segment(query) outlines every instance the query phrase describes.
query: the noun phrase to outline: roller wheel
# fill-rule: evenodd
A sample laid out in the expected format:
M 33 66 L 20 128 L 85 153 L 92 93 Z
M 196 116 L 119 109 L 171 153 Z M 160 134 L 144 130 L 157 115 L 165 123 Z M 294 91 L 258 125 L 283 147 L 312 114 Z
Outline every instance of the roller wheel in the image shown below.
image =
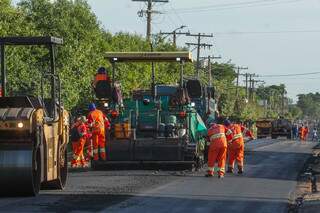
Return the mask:
M 65 146 L 64 150 L 60 150 L 59 148 L 61 155 L 60 153 L 58 164 L 58 179 L 48 182 L 45 183 L 42 187 L 43 189 L 50 190 L 60 190 L 64 189 L 67 181 L 68 168 L 67 165 L 67 150 Z
M 30 194 L 31 195 L 36 195 L 39 193 L 41 184 L 41 155 L 40 148 L 38 148 L 34 150 L 33 156 L 32 177 L 33 175 L 32 182 L 32 188 L 33 188 Z
M 68 166 L 67 165 L 67 152 L 66 147 L 60 156 L 58 172 L 59 173 L 59 177 L 56 184 L 57 184 L 57 189 L 64 189 L 67 181 Z

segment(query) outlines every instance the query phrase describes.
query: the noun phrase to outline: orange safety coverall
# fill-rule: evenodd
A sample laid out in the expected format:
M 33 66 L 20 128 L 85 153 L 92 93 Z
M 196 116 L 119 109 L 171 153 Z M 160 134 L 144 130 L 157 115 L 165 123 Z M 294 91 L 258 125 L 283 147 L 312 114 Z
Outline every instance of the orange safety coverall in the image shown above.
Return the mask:
M 304 141 L 306 141 L 308 137 L 309 132 L 309 128 L 307 127 L 303 128 L 305 129 L 304 136 Z
M 109 81 L 110 83 L 110 79 L 108 75 L 106 74 L 96 74 L 94 78 L 93 85 L 95 86 L 96 85 L 98 81 Z
M 84 152 L 84 146 L 86 142 L 86 140 L 90 137 L 90 133 L 89 135 L 87 127 L 85 124 L 86 123 L 79 122 L 80 123 L 76 123 L 74 127 L 77 128 L 78 132 L 79 132 L 80 138 L 78 141 L 72 141 L 73 157 L 72 161 L 71 162 L 71 166 L 74 167 L 82 166 L 86 166 L 86 159 L 85 161 L 83 150 Z
M 244 160 L 244 139 L 243 134 L 244 132 L 246 136 L 253 138 L 253 136 L 252 132 L 242 125 L 236 124 L 232 124 L 226 134 L 228 135 L 232 135 L 232 139 L 228 141 L 228 165 L 229 169 L 233 170 L 235 161 L 237 161 L 237 164 L 239 171 L 243 172 Z
M 217 124 L 213 124 L 208 130 L 208 135 L 210 142 L 210 144 L 208 154 L 208 175 L 212 176 L 214 173 L 214 168 L 216 161 L 218 165 L 218 175 L 220 176 L 224 176 L 225 172 L 225 167 L 227 151 L 227 142 L 226 133 L 228 129 L 225 126 Z
M 105 129 L 109 129 L 110 127 L 110 123 L 101 110 L 95 109 L 89 113 L 88 117 L 87 117 L 89 125 L 91 126 L 92 130 L 92 137 L 94 160 L 99 160 L 99 153 L 102 160 L 106 160 L 106 151 L 105 147 L 106 147 L 105 133 Z
M 303 131 L 304 127 L 299 127 L 299 131 L 298 129 L 299 133 L 300 140 L 303 140 Z
M 302 141 L 306 140 L 305 139 L 306 130 L 304 126 L 303 126 L 299 128 L 300 140 Z

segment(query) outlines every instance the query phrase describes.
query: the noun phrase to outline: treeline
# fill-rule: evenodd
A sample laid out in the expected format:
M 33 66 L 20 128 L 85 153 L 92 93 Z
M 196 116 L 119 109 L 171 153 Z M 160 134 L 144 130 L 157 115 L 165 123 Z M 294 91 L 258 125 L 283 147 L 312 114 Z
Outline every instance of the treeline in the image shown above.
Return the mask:
M 21 0 L 17 6 L 13 6 L 11 0 L 0 0 L 0 36 L 56 36 L 64 39 L 64 45 L 57 52 L 57 66 L 62 82 L 62 95 L 65 107 L 70 110 L 85 107 L 93 98 L 91 83 L 94 74 L 99 66 L 105 66 L 110 69 L 110 64 L 103 58 L 106 51 L 150 51 L 150 45 L 142 36 L 123 32 L 112 34 L 108 31 L 108 24 L 104 29 L 85 0 L 58 0 L 51 4 L 49 0 Z M 285 89 L 283 85 L 266 88 L 258 88 L 252 100 L 247 100 L 245 89 L 240 87 L 236 95 L 234 64 L 225 63 L 221 64 L 215 63 L 212 66 L 213 83 L 216 89 L 216 98 L 221 115 L 228 117 L 235 117 L 245 120 L 268 116 L 275 116 L 279 113 L 280 97 Z M 12 95 L 27 94 L 39 95 L 40 91 L 40 81 L 42 74 L 48 70 L 48 51 L 37 47 L 7 47 L 8 92 Z M 124 64 L 119 66 L 119 71 L 116 76 L 121 82 L 124 94 L 128 96 L 133 89 L 149 88 L 151 80 L 151 66 L 147 64 Z M 170 64 L 156 64 L 157 83 L 175 83 L 179 80 L 178 65 Z M 184 50 L 183 46 L 178 49 L 158 37 L 154 39 L 154 51 L 165 51 Z M 259 101 L 273 97 L 269 102 L 272 107 L 259 106 Z M 194 68 L 191 64 L 186 67 L 185 71 L 186 75 L 194 75 Z M 208 81 L 208 74 L 205 69 L 201 73 L 201 78 L 204 82 Z
M 301 109 L 302 113 L 301 113 L 306 120 L 313 120 L 317 122 L 319 122 L 320 118 L 320 93 L 317 92 L 315 93 L 302 94 L 298 95 L 298 99 L 297 106 L 298 107 Z
M 72 109 L 85 106 L 92 100 L 93 96 L 91 86 L 93 76 L 99 66 L 105 66 L 110 69 L 110 64 L 103 58 L 106 51 L 150 51 L 150 44 L 145 39 L 138 35 L 121 32 L 113 35 L 102 27 L 97 18 L 85 0 L 59 0 L 52 3 L 48 0 L 23 0 L 19 2 L 17 6 L 13 6 L 11 0 L 0 0 L 0 36 L 54 36 L 64 38 L 64 45 L 57 52 L 57 68 L 60 74 L 62 81 L 63 92 L 62 96 L 67 109 Z M 11 47 L 7 49 L 8 91 L 10 95 L 29 94 L 37 95 L 40 91 L 40 81 L 42 74 L 48 70 L 48 51 L 37 47 Z M 140 88 L 144 88 L 150 85 L 151 75 L 151 66 L 143 64 L 127 65 L 120 66 L 120 72 L 117 72 L 116 77 L 120 79 L 124 90 L 124 94 L 128 94 L 133 89 Z M 174 72 L 176 65 L 158 65 L 156 66 L 158 82 L 167 83 L 175 83 L 178 78 L 178 73 Z M 154 50 L 176 50 L 173 46 L 159 40 Z M 192 66 L 188 66 L 186 72 L 192 72 Z

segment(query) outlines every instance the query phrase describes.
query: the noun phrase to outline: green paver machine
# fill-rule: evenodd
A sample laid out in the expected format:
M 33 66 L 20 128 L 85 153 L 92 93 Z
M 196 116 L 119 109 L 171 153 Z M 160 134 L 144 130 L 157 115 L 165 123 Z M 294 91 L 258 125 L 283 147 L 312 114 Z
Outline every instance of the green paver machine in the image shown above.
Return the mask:
M 116 63 L 135 62 L 157 63 L 162 62 L 180 63 L 180 81 L 179 85 L 156 85 L 153 71 L 152 76 L 153 81 L 150 90 L 141 90 L 133 91 L 132 98 L 126 99 L 120 104 L 115 104 L 112 100 L 112 94 L 107 95 L 102 99 L 100 95 L 100 101 L 104 99 L 105 105 L 109 107 L 109 115 L 112 125 L 108 135 L 107 150 L 107 160 L 103 161 L 93 162 L 93 168 L 98 169 L 114 166 L 133 164 L 140 165 L 146 167 L 155 165 L 168 168 L 169 165 L 173 165 L 175 169 L 182 168 L 176 165 L 183 165 L 183 168 L 190 167 L 194 167 L 198 168 L 202 166 L 204 161 L 205 137 L 207 130 L 201 117 L 197 112 L 188 99 L 187 90 L 184 86 L 183 79 L 183 71 L 185 63 L 192 62 L 191 53 L 187 52 L 132 52 L 128 53 L 107 53 L 106 57 L 113 65 L 111 86 L 105 86 L 105 88 L 115 88 L 115 81 Z M 109 89 L 110 92 L 115 89 Z

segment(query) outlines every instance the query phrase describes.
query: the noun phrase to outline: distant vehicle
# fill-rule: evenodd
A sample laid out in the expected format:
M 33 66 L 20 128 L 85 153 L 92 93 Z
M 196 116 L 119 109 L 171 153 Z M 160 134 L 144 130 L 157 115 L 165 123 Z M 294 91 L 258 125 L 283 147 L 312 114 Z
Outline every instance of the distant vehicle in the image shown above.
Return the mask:
M 275 139 L 279 137 L 287 137 L 287 139 L 291 139 L 292 137 L 292 122 L 289 120 L 284 118 L 280 118 L 273 121 L 272 122 L 271 135 L 272 139 Z
M 271 137 L 272 123 L 272 119 L 260 119 L 256 121 L 257 133 L 257 138 L 262 138 Z

